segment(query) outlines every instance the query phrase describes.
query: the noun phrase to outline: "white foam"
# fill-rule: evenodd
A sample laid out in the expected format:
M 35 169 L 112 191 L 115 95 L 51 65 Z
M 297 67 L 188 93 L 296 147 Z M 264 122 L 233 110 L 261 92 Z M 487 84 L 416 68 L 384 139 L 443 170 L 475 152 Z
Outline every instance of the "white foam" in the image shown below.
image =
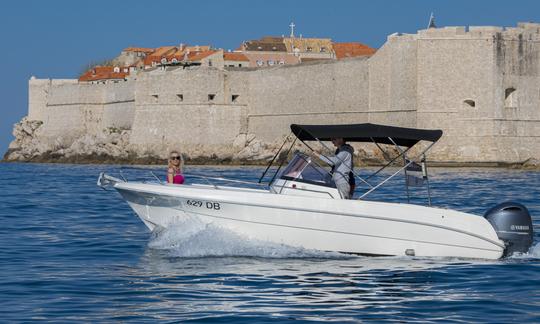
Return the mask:
M 228 230 L 212 224 L 205 224 L 196 217 L 192 217 L 181 222 L 173 224 L 167 228 L 160 231 L 155 232 L 148 246 L 154 249 L 168 250 L 173 257 L 210 257 L 223 256 L 277 258 L 313 258 L 338 259 L 351 258 L 351 256 L 330 252 L 325 252 L 294 247 L 247 238 Z
M 538 244 L 532 246 L 529 250 L 527 254 L 530 257 L 540 259 L 540 243 L 536 243 Z
M 510 256 L 509 259 L 540 259 L 540 243 L 535 244 L 537 245 L 532 245 L 527 253 L 515 253 Z

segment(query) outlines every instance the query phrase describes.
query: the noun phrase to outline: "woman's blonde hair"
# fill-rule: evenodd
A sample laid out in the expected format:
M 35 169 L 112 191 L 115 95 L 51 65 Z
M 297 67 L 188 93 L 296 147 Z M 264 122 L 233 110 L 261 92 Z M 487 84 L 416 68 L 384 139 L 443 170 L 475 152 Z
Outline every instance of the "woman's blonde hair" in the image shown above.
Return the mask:
M 180 158 L 180 163 L 178 167 L 180 173 L 183 172 L 184 162 L 183 155 L 178 152 L 179 151 L 174 150 L 170 152 L 168 162 L 168 168 L 172 168 L 175 166 L 172 164 L 172 160 L 170 157 L 174 154 L 178 155 Z

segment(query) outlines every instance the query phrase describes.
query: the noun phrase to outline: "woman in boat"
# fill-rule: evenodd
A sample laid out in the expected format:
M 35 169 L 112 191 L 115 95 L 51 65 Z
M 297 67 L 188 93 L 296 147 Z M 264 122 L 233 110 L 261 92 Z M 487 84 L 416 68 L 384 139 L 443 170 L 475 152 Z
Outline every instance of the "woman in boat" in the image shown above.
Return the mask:
M 168 163 L 167 183 L 178 184 L 183 184 L 185 179 L 182 173 L 184 162 L 182 155 L 177 151 L 171 151 L 170 156 Z
M 331 171 L 333 179 L 339 192 L 344 199 L 350 199 L 354 190 L 354 176 L 352 172 L 353 166 L 353 155 L 354 151 L 353 147 L 347 144 L 343 138 L 333 138 L 332 141 L 333 145 L 337 148 L 334 157 L 327 157 L 320 154 L 320 159 L 333 166 Z

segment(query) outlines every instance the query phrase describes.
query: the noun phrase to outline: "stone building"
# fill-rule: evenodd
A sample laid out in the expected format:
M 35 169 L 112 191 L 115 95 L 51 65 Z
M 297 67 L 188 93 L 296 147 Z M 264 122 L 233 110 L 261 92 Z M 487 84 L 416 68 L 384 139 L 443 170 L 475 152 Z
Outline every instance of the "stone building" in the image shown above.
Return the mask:
M 283 43 L 285 44 L 288 53 L 291 53 L 300 59 L 300 61 L 320 60 L 329 59 L 334 59 L 335 55 L 332 44 L 332 40 L 328 38 L 312 38 L 294 37 L 294 35 L 291 37 L 283 37 Z
M 257 69 L 219 69 L 213 65 L 185 68 L 174 66 L 142 72 L 125 82 L 106 84 L 85 84 L 72 80 L 46 80 L 30 79 L 29 84 L 29 113 L 25 121 L 36 121 L 36 129 L 29 138 L 21 130 L 5 158 L 9 160 L 28 160 L 49 152 L 76 154 L 76 148 L 94 138 L 103 138 L 103 129 L 121 129 L 126 138 L 121 142 L 106 142 L 104 154 L 128 156 L 153 156 L 164 157 L 171 148 L 178 148 L 191 157 L 205 157 L 216 160 L 254 160 L 267 158 L 273 148 L 289 131 L 290 123 L 370 123 L 443 130 L 444 134 L 429 156 L 431 160 L 449 164 L 472 163 L 490 165 L 501 163 L 522 163 L 530 159 L 540 159 L 540 143 L 537 139 L 540 133 L 540 24 L 520 23 L 515 27 L 446 27 L 421 30 L 414 34 L 391 34 L 386 43 L 371 56 L 355 57 L 344 60 L 329 60 L 297 65 L 278 65 Z M 92 146 L 85 146 L 86 152 L 90 150 Z
M 258 67 L 280 65 L 287 65 L 300 63 L 300 59 L 296 56 L 288 52 L 282 37 L 274 37 L 269 36 L 261 38 L 260 40 L 253 40 L 245 42 L 236 50 L 242 53 L 249 59 L 251 67 Z
M 267 36 L 257 40 L 252 40 L 244 43 L 236 50 L 246 55 L 249 58 L 251 67 L 258 67 L 278 65 L 289 65 L 318 60 L 331 60 L 361 56 L 369 56 L 374 54 L 375 50 L 363 44 L 354 42 L 348 43 L 335 43 L 329 38 L 313 38 L 295 37 L 292 32 L 290 37 L 281 37 Z M 337 56 L 334 46 L 339 50 L 339 56 Z
M 117 83 L 121 81 L 126 81 L 127 76 L 133 71 L 133 67 L 129 67 L 109 66 L 97 66 L 89 70 L 79 77 L 79 82 L 87 82 L 92 84 L 103 83 L 103 84 L 112 82 L 113 83 Z
M 224 66 L 227 67 L 248 67 L 250 62 L 250 60 L 243 53 L 229 52 L 225 52 L 224 54 L 223 52 Z

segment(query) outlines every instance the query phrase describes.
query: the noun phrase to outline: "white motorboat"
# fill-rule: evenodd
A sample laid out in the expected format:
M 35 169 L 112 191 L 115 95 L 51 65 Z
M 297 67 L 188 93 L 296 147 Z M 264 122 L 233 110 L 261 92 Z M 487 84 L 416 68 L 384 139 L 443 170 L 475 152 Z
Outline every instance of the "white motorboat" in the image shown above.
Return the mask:
M 248 238 L 310 249 L 367 255 L 446 257 L 497 259 L 515 252 L 527 252 L 532 243 L 533 233 L 532 221 L 527 209 L 521 204 L 508 202 L 497 205 L 482 216 L 441 208 L 426 206 L 412 204 L 370 201 L 365 198 L 396 175 L 405 173 L 408 194 L 408 183 L 427 184 L 429 193 L 429 184 L 424 155 L 442 135 L 441 130 L 425 130 L 368 124 L 338 125 L 293 125 L 291 143 L 287 157 L 297 139 L 311 149 L 307 142 L 317 142 L 321 145 L 333 138 L 343 138 L 349 142 L 374 143 L 388 158 L 388 163 L 373 174 L 402 160 L 397 171 L 376 185 L 370 182 L 375 178 L 355 176 L 360 185 L 367 187 L 366 191 L 356 199 L 344 199 L 338 191 L 330 173 L 330 168 L 321 166 L 314 157 L 296 151 L 285 169 L 277 168 L 268 186 L 256 190 L 245 181 L 230 180 L 234 185 L 201 184 L 177 185 L 160 183 L 132 182 L 101 173 L 97 184 L 104 188 L 111 187 L 117 190 L 149 229 L 165 228 L 186 218 L 196 217 L 205 223 L 219 226 Z M 414 157 L 407 156 L 411 148 L 421 141 L 429 145 Z M 392 158 L 382 147 L 390 144 L 400 153 Z M 259 181 L 263 178 L 284 146 L 280 149 Z M 205 181 L 226 179 L 205 177 Z M 410 174 L 417 172 L 416 178 Z

